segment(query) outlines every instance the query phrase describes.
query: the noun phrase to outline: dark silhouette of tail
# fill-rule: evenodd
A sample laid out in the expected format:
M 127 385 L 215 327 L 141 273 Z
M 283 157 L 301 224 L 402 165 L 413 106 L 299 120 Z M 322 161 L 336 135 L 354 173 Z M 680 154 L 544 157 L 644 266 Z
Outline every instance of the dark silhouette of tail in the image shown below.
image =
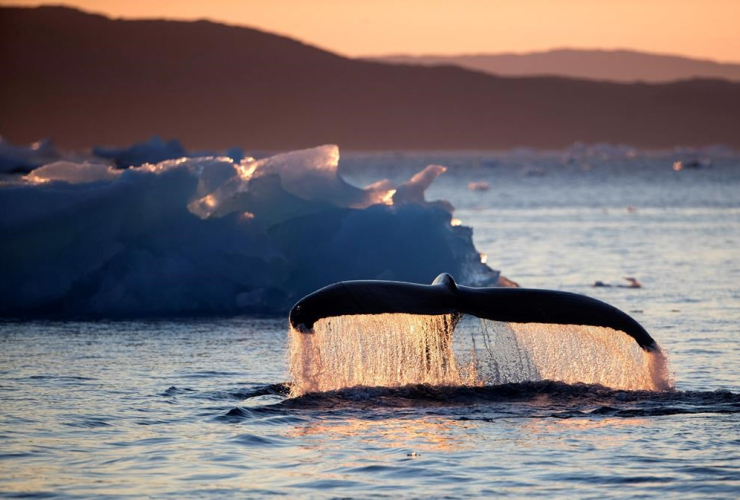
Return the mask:
M 335 283 L 306 296 L 292 308 L 289 317 L 292 327 L 305 333 L 311 333 L 315 322 L 322 318 L 349 315 L 399 313 L 426 315 L 457 314 L 467 314 L 495 321 L 523 323 L 567 324 L 606 327 L 621 331 L 630 336 L 646 351 L 658 350 L 657 344 L 640 324 L 624 312 L 606 303 L 590 297 L 574 293 L 537 289 L 515 288 L 479 288 L 457 285 L 449 274 L 443 273 L 438 276 L 431 285 L 386 281 L 351 281 Z

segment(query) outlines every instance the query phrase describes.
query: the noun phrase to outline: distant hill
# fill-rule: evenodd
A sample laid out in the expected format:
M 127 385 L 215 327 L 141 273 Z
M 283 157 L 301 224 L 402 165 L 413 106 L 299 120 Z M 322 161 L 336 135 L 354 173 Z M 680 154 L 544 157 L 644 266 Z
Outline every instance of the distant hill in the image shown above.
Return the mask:
M 346 149 L 444 149 L 532 147 L 557 148 L 577 141 L 625 143 L 647 148 L 723 143 L 740 147 L 740 84 L 723 81 L 695 80 L 666 84 L 621 84 L 559 78 L 501 78 L 452 66 L 434 67 L 387 64 L 349 59 L 286 38 L 252 29 L 203 21 L 115 20 L 63 7 L 0 8 L 0 133 L 13 142 L 26 143 L 50 134 L 64 148 L 87 147 L 94 144 L 124 145 L 155 135 L 179 138 L 189 149 L 220 148 L 234 145 L 262 149 L 289 149 L 336 142 Z
M 625 50 L 590 50 L 560 49 L 550 51 L 519 54 L 506 53 L 500 54 L 484 54 L 449 56 L 412 56 L 396 55 L 375 57 L 368 59 L 383 62 L 425 65 L 454 65 L 469 69 L 501 76 L 541 76 L 546 75 L 630 83 L 642 81 L 656 83 L 697 78 L 722 79 L 740 82 L 740 64 L 727 64 L 706 60 L 695 59 L 677 56 L 652 54 Z

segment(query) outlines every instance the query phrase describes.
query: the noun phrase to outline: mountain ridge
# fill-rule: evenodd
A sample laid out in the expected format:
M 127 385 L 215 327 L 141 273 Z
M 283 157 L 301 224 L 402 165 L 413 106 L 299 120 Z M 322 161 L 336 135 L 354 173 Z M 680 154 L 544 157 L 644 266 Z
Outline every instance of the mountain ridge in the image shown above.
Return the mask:
M 50 134 L 64 147 L 88 147 L 94 144 L 125 145 L 156 134 L 180 139 L 191 148 L 221 148 L 238 144 L 254 149 L 293 149 L 334 142 L 350 150 L 407 149 L 500 149 L 521 146 L 556 149 L 577 141 L 627 143 L 638 147 L 659 148 L 679 145 L 696 146 L 721 143 L 740 147 L 740 84 L 717 80 L 693 80 L 667 84 L 626 84 L 553 77 L 501 78 L 453 66 L 427 67 L 388 64 L 347 58 L 286 37 L 248 28 L 205 21 L 118 20 L 63 7 L 18 8 L 0 6 L 0 60 L 5 68 L 0 74 L 0 133 L 13 142 L 29 142 Z
M 454 65 L 499 76 L 526 76 L 545 75 L 631 83 L 643 81 L 657 83 L 697 78 L 722 79 L 740 82 L 740 63 L 728 63 L 668 54 L 649 53 L 627 49 L 583 49 L 562 48 L 521 53 L 470 53 L 454 55 L 415 55 L 395 54 L 366 57 L 362 59 L 392 63 L 430 65 Z

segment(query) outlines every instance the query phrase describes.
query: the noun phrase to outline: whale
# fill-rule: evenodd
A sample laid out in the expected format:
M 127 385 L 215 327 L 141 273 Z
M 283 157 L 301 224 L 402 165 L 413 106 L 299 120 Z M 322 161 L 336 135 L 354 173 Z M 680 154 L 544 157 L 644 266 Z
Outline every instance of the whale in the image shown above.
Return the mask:
M 632 337 L 642 349 L 648 352 L 659 351 L 658 344 L 635 319 L 612 305 L 588 296 L 575 293 L 543 289 L 476 287 L 458 285 L 450 274 L 442 273 L 430 285 L 392 281 L 370 280 L 344 281 L 335 283 L 320 289 L 302 298 L 294 305 L 289 314 L 290 326 L 301 333 L 312 334 L 316 322 L 324 318 L 352 315 L 371 315 L 389 313 L 401 313 L 421 315 L 445 315 L 450 314 L 459 319 L 463 315 L 470 315 L 489 320 L 514 323 L 537 323 L 605 327 L 620 331 Z

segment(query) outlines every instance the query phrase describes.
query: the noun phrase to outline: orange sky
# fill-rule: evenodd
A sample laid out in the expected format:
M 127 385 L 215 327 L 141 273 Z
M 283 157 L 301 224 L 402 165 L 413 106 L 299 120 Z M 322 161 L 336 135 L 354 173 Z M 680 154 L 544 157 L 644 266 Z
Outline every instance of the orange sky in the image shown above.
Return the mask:
M 626 48 L 712 59 L 725 62 L 740 62 L 740 0 L 209 0 L 67 0 L 66 4 L 117 17 L 207 18 L 234 24 L 246 25 L 290 36 L 346 55 L 357 56 L 397 53 L 418 54 L 428 53 L 441 54 L 488 52 L 522 52 L 564 47 L 585 48 Z M 21 5 L 37 5 L 43 2 L 24 0 L 0 0 L 0 4 Z

